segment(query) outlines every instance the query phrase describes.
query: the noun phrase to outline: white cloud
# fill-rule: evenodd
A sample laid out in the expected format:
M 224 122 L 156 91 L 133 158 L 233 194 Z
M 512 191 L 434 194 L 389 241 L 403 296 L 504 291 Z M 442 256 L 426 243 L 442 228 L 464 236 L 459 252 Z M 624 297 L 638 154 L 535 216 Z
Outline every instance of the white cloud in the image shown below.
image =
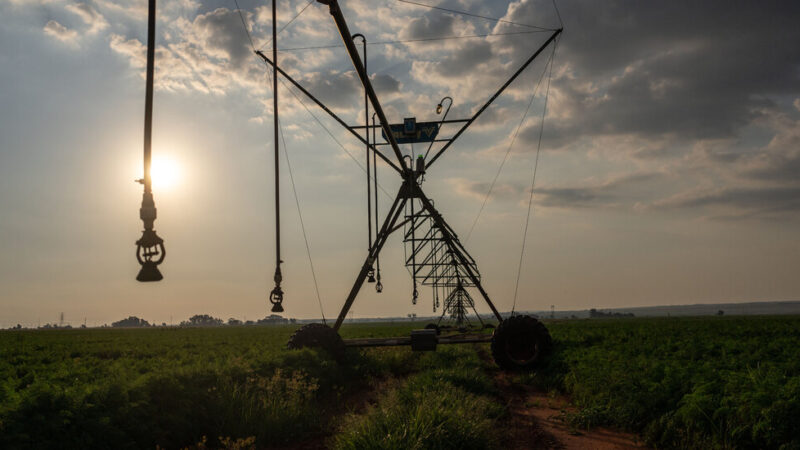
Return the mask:
M 680 68 L 711 50 L 698 42 L 714 45 L 713 37 L 683 42 L 661 30 L 670 50 L 642 53 L 639 45 L 622 41 L 638 50 L 627 56 L 603 47 L 595 50 L 612 54 L 611 61 L 595 59 L 587 49 L 598 47 L 581 35 L 565 35 L 554 64 L 542 150 L 568 150 L 553 156 L 554 162 L 569 170 L 568 158 L 587 158 L 603 166 L 604 174 L 670 171 L 680 174 L 667 189 L 658 180 L 619 182 L 593 180 L 584 167 L 549 186 L 546 175 L 537 201 L 544 206 L 570 208 L 599 207 L 623 209 L 642 204 L 657 206 L 677 193 L 701 186 L 705 193 L 722 191 L 735 184 L 758 188 L 795 186 L 798 158 L 797 123 L 789 116 L 776 117 L 773 105 L 752 103 L 746 109 L 708 94 L 718 88 L 697 83 L 696 77 L 686 77 Z M 370 76 L 391 119 L 412 115 L 428 117 L 438 99 L 447 94 L 457 99 L 449 118 L 469 117 L 547 37 L 547 33 L 370 46 Z M 169 8 L 171 18 L 160 31 L 167 41 L 157 49 L 156 86 L 160 89 L 218 95 L 246 89 L 261 112 L 248 111 L 250 123 L 263 123 L 271 114 L 271 100 L 263 65 L 255 60 L 238 12 L 223 7 L 197 14 L 198 4 L 189 0 Z M 548 50 L 484 113 L 471 129 L 477 139 L 463 163 L 476 165 L 507 151 L 508 135 L 514 131 L 540 76 L 545 76 L 512 153 L 528 157 L 538 144 Z M 416 10 L 407 6 L 359 8 L 363 0 L 353 0 L 346 7 L 351 29 L 366 34 L 370 42 L 462 34 L 517 31 L 507 25 L 491 26 L 476 20 Z M 281 66 L 348 121 L 362 112 L 363 90 L 342 47 L 282 53 L 278 56 Z M 280 35 L 280 48 L 341 44 L 326 7 L 313 4 Z M 140 39 L 112 31 L 110 46 L 143 75 L 145 49 Z M 259 8 L 243 14 L 257 45 L 268 41 L 270 24 L 269 8 Z M 510 4 L 505 18 L 519 22 L 536 22 L 542 3 L 524 0 Z M 747 126 L 762 128 L 772 141 L 737 150 L 737 132 Z M 113 26 L 84 3 L 67 7 L 95 31 Z M 288 128 L 305 113 L 291 95 L 282 95 L 282 115 Z M 513 178 L 494 188 L 497 197 L 525 196 L 525 180 Z M 458 194 L 480 199 L 488 186 L 456 180 L 450 184 Z M 75 41 L 77 33 L 54 21 L 46 32 L 63 41 Z M 303 0 L 283 4 L 279 28 L 306 5 Z M 112 17 L 117 13 L 103 6 L 108 0 L 91 3 Z M 293 130 L 293 139 L 309 139 L 308 130 Z M 707 207 L 710 201 L 677 203 Z M 800 97 L 787 108 L 800 110 Z M 344 136 L 343 145 L 353 144 Z
M 62 42 L 74 45 L 76 42 L 78 35 L 77 31 L 65 27 L 65 26 L 54 20 L 49 20 L 46 24 L 43 29 L 45 33 L 57 39 Z
M 146 50 L 143 44 L 139 41 L 135 39 L 128 39 L 116 34 L 112 34 L 110 38 L 110 45 L 111 49 L 119 53 L 128 57 L 131 65 L 136 68 L 141 68 L 145 67 L 146 59 Z
M 112 0 L 94 0 L 94 3 L 107 13 L 112 12 L 128 18 L 132 18 L 145 21 L 148 15 L 148 5 L 146 1 L 141 1 L 132 3 L 126 2 L 124 4 L 120 4 Z M 169 5 L 173 3 L 168 3 Z
M 247 36 L 238 13 L 224 8 L 219 8 L 213 11 L 198 16 L 194 19 L 190 32 L 191 36 L 183 36 L 187 38 L 194 38 L 195 42 L 210 56 L 228 61 L 233 68 L 241 68 L 245 61 L 253 57 Z M 251 13 L 246 13 L 247 17 L 251 17 Z
M 446 180 L 456 194 L 463 197 L 482 202 L 484 199 L 490 187 L 490 183 L 482 181 L 475 181 L 462 178 L 450 178 Z M 526 189 L 520 185 L 509 183 L 496 183 L 492 188 L 491 195 L 491 199 L 508 200 L 519 199 Z
M 264 73 L 263 64 L 258 63 L 253 55 L 237 12 L 222 8 L 198 15 L 191 21 L 182 17 L 173 20 L 164 32 L 170 35 L 169 44 L 157 47 L 156 54 L 156 88 L 175 91 L 195 91 L 206 94 L 224 95 L 234 89 L 245 88 L 255 94 L 265 94 Z M 128 58 L 132 67 L 143 68 L 145 63 L 145 46 L 137 39 L 128 39 L 118 34 L 111 34 L 110 47 L 116 52 Z
M 108 28 L 109 24 L 104 17 L 92 7 L 85 3 L 76 3 L 74 4 L 70 4 L 66 6 L 67 10 L 79 16 L 88 27 L 87 33 L 91 35 Z
M 59 2 L 63 0 L 5 0 L 9 3 L 14 6 L 25 6 L 40 5 L 44 5 Z

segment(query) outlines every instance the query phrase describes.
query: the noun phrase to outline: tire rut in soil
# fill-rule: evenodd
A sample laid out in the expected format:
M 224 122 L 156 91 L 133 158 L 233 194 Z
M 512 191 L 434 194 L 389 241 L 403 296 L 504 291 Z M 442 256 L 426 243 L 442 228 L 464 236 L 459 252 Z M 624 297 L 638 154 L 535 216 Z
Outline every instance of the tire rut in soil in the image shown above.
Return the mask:
M 552 435 L 543 429 L 534 417 L 525 413 L 525 392 L 513 384 L 510 374 L 497 367 L 487 349 L 479 346 L 476 350 L 481 359 L 488 363 L 487 372 L 492 379 L 499 392 L 500 399 L 506 406 L 509 415 L 501 421 L 500 434 L 502 438 L 502 449 L 561 449 L 565 447 Z

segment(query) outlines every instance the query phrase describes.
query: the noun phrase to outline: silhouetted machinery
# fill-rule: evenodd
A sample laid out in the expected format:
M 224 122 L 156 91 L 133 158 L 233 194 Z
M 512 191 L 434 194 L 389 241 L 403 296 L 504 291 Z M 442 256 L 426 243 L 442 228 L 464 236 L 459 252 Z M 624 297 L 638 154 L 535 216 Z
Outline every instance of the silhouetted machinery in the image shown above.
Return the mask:
M 136 181 L 142 184 L 144 188 L 143 198 L 140 210 L 140 217 L 144 225 L 144 230 L 142 236 L 136 243 L 136 256 L 141 268 L 136 279 L 141 282 L 160 281 L 163 277 L 157 266 L 163 262 L 165 255 L 164 241 L 155 233 L 154 224 L 157 214 L 152 191 L 151 168 L 151 147 L 152 125 L 153 95 L 154 58 L 155 46 L 155 0 L 149 0 L 148 29 L 148 38 L 146 84 L 144 146 L 144 177 Z
M 476 262 L 421 187 L 432 166 L 464 132 L 547 47 L 554 45 L 563 28 L 548 30 L 549 37 L 470 118 L 450 120 L 446 118 L 453 100 L 448 96 L 437 105 L 436 112 L 442 114 L 444 100 L 451 100 L 440 120 L 421 122 L 409 117 L 399 124 L 391 124 L 385 114 L 354 41 L 362 38 L 366 57 L 366 41 L 362 34 L 352 35 L 337 0 L 317 0 L 327 6 L 365 92 L 365 125 L 350 126 L 277 64 L 276 6 L 273 0 L 272 59 L 259 50 L 255 53 L 272 68 L 273 97 L 276 205 L 276 257 L 275 286 L 270 295 L 273 311 L 282 311 L 283 292 L 281 288 L 279 165 L 278 78 L 283 77 L 365 145 L 367 152 L 367 192 L 374 190 L 374 217 L 370 194 L 368 200 L 369 246 L 366 256 L 333 326 L 317 323 L 308 324 L 298 329 L 289 340 L 289 348 L 320 347 L 337 357 L 343 355 L 346 347 L 366 347 L 408 345 L 415 350 L 434 350 L 439 344 L 473 343 L 490 343 L 493 356 L 498 365 L 506 369 L 533 368 L 553 345 L 546 326 L 531 316 L 519 315 L 503 318 L 483 286 Z M 429 286 L 433 293 L 434 310 L 443 306 L 439 323 L 429 325 L 427 329 L 413 331 L 410 336 L 392 338 L 342 339 L 338 332 L 365 282 L 375 283 L 376 292 L 382 292 L 379 255 L 390 235 L 402 229 L 406 263 L 414 284 L 412 302 L 417 303 L 419 286 Z M 145 222 L 145 234 L 138 244 L 141 255 L 143 281 L 161 279 L 156 266 L 164 259 L 163 241 L 155 235 L 150 218 L 155 219 L 155 208 L 146 209 L 143 201 L 142 218 Z M 377 159 L 398 174 L 402 182 L 383 220 L 379 221 L 378 206 Z M 491 335 L 483 330 L 492 326 L 484 323 L 475 308 L 475 301 L 467 290 L 476 290 L 499 323 Z M 145 200 L 153 201 L 149 186 L 149 112 L 146 121 L 145 166 Z M 415 143 L 430 143 L 425 154 L 404 156 L 400 146 Z M 148 109 L 152 103 L 152 33 L 148 40 Z M 445 123 L 461 126 L 450 138 L 443 138 L 438 134 Z M 468 319 L 472 310 L 481 326 L 473 326 Z M 434 142 L 441 143 L 436 152 L 430 154 Z M 374 112 L 371 126 L 368 121 L 370 106 Z M 379 128 L 382 138 L 380 142 L 375 135 Z

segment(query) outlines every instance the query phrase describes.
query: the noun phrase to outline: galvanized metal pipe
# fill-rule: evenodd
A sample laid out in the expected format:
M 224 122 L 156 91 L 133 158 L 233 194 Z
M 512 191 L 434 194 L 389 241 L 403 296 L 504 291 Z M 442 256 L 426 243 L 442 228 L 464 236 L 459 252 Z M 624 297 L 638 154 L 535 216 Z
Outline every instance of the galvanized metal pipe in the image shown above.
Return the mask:
M 320 3 L 328 5 L 330 13 L 333 17 L 336 25 L 339 31 L 347 51 L 352 61 L 358 75 L 377 114 L 384 132 L 398 160 L 398 162 L 404 174 L 410 170 L 406 165 L 398 144 L 394 136 L 391 131 L 389 124 L 369 78 L 353 41 L 347 24 L 337 0 L 318 0 Z

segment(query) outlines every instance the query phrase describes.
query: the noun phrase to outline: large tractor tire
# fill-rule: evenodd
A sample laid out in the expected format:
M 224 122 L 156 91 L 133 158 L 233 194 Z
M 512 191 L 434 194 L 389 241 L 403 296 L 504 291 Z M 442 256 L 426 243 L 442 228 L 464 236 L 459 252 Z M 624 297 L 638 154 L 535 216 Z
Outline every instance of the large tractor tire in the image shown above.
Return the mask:
M 491 343 L 491 349 L 493 357 L 498 366 L 505 370 L 530 370 L 539 366 L 552 348 L 552 339 L 546 327 L 535 318 L 525 315 L 510 317 L 502 321 L 494 331 Z
M 326 325 L 318 323 L 312 323 L 299 328 L 290 338 L 287 345 L 288 349 L 297 349 L 306 348 L 321 349 L 325 351 L 338 361 L 343 360 L 345 353 L 345 346 L 343 340 L 335 330 Z
M 430 323 L 425 326 L 425 329 L 431 329 L 436 330 L 436 334 L 439 335 L 441 334 L 441 330 L 439 326 L 438 325 L 433 323 Z

